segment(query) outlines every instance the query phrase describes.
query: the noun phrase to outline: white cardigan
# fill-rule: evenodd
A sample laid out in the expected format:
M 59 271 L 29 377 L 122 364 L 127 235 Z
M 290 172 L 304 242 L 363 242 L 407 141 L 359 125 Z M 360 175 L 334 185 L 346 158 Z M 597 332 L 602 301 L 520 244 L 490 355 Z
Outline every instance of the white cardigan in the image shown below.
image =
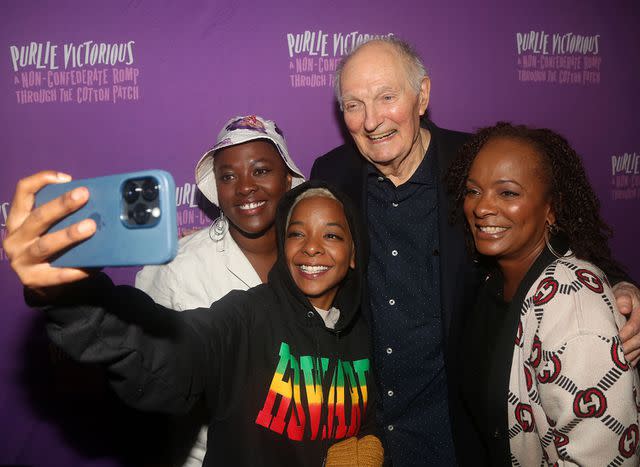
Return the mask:
M 637 371 L 629 366 L 624 358 L 618 333 L 625 321 L 615 308 L 613 294 L 604 274 L 592 264 L 575 258 L 559 259 L 550 264 L 530 289 L 522 305 L 511 368 L 508 401 L 508 417 L 511 458 L 513 466 L 568 465 L 595 466 L 638 466 L 640 385 Z
M 228 232 L 219 245 L 209 237 L 209 229 L 204 229 L 180 239 L 177 255 L 171 263 L 158 266 L 147 266 L 137 273 L 135 286 L 150 295 L 159 304 L 180 311 L 201 307 L 208 307 L 232 290 L 245 290 L 261 284 L 259 276 Z

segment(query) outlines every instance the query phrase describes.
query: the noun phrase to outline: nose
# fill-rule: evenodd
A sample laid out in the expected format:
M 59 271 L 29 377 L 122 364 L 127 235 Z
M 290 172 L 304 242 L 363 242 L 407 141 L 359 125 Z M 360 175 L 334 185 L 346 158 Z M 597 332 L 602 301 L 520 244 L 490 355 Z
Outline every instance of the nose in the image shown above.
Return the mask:
M 365 107 L 365 113 L 364 128 L 366 132 L 371 133 L 375 131 L 379 127 L 382 122 L 382 119 L 380 113 L 376 107 L 375 103 L 371 103 Z
M 479 218 L 483 218 L 492 215 L 496 215 L 496 205 L 494 199 L 491 195 L 486 193 L 478 194 L 473 210 L 475 216 Z
M 253 177 L 247 174 L 248 175 L 243 175 L 239 177 L 236 187 L 238 193 L 246 196 L 256 191 L 257 189 L 257 185 Z
M 303 253 L 310 257 L 325 253 L 321 243 L 314 237 L 312 236 L 307 238 L 307 240 L 304 245 L 303 249 Z

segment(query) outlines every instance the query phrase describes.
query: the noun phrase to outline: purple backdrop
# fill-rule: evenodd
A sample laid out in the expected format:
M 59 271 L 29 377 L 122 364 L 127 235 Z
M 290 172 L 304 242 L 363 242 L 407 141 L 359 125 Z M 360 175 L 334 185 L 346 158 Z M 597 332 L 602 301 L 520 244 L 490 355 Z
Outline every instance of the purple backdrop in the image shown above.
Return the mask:
M 591 180 L 600 196 L 604 217 L 616 229 L 612 249 L 637 281 L 640 277 L 640 252 L 636 246 L 640 200 L 640 134 L 638 125 L 640 57 L 634 49 L 640 42 L 640 6 L 635 0 L 617 1 L 614 6 L 600 2 L 530 2 L 517 6 L 506 0 L 495 1 L 489 8 L 471 0 L 443 2 L 396 0 L 392 3 L 368 0 L 309 2 L 250 2 L 196 0 L 156 2 L 121 0 L 102 2 L 58 1 L 54 6 L 40 1 L 2 2 L 0 16 L 1 139 L 4 155 L 0 177 L 0 237 L 6 236 L 5 222 L 16 180 L 43 167 L 63 170 L 77 178 L 148 168 L 171 170 L 179 187 L 178 211 L 181 234 L 206 226 L 210 220 L 197 209 L 192 167 L 213 142 L 219 128 L 230 116 L 254 113 L 276 120 L 285 133 L 293 156 L 307 175 L 315 157 L 342 143 L 344 134 L 332 95 L 332 71 L 338 59 L 366 35 L 395 34 L 411 41 L 422 54 L 432 77 L 431 116 L 439 126 L 466 131 L 501 120 L 551 127 L 566 135 L 584 158 Z M 0 330 L 0 464 L 115 466 L 129 461 L 121 451 L 137 447 L 121 426 L 133 416 L 111 398 L 99 373 L 72 365 L 47 344 L 38 313 L 23 306 L 19 282 L 12 276 L 4 251 L 0 248 L 0 289 L 3 301 Z M 120 281 L 132 281 L 134 270 L 126 269 L 115 273 Z M 136 420 L 126 425 L 137 428 L 145 422 Z

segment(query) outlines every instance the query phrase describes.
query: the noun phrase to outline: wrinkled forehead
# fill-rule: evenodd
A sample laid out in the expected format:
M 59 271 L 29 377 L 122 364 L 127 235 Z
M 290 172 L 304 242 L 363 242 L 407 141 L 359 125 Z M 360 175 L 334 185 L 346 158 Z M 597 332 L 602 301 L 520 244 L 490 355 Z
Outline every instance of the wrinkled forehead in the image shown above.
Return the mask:
M 359 81 L 376 81 L 381 84 L 394 85 L 403 85 L 409 81 L 409 75 L 410 69 L 408 61 L 401 52 L 395 50 L 393 45 L 384 43 L 376 43 L 374 44 L 366 44 L 359 49 L 349 58 L 344 67 L 340 78 L 342 87 L 363 84 Z

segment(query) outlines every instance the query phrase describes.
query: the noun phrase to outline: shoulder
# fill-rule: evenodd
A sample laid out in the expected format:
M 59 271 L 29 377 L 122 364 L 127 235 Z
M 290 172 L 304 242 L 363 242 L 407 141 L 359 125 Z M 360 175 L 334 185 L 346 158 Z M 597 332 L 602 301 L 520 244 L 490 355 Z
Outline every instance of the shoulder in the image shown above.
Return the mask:
M 209 238 L 208 229 L 205 228 L 179 240 L 177 256 L 169 263 L 162 265 L 156 265 L 146 266 L 136 274 L 135 286 L 145 291 L 162 304 L 166 306 L 179 307 L 176 296 L 183 296 L 189 283 L 197 282 L 198 275 L 210 276 L 216 270 L 211 270 L 221 261 L 216 261 L 216 257 L 225 254 L 217 251 L 215 242 Z M 207 304 L 211 302 L 207 299 Z
M 436 124 L 429 120 L 423 123 L 437 141 L 439 143 L 447 145 L 451 144 L 460 146 L 473 135 L 470 133 L 442 128 L 438 127 Z
M 178 252 L 174 260 L 163 267 L 170 268 L 177 268 L 185 264 L 205 262 L 209 262 L 214 257 L 224 255 L 224 252 L 218 252 L 216 246 L 216 242 L 211 239 L 208 227 L 184 237 L 179 240 L 178 248 Z
M 227 319 L 234 320 L 239 320 L 247 322 L 253 322 L 257 319 L 264 318 L 271 320 L 274 319 L 274 314 L 277 308 L 277 299 L 271 287 L 266 284 L 262 284 L 246 290 L 232 290 L 215 302 L 211 304 L 210 310 L 215 311 L 214 315 L 219 315 L 217 319 L 223 320 Z
M 145 266 L 140 273 L 143 275 L 153 274 L 152 275 L 171 273 L 169 272 L 179 270 L 186 264 L 201 261 L 203 257 L 201 253 L 207 250 L 207 256 L 211 250 L 211 254 L 216 254 L 215 242 L 212 241 L 208 233 L 208 229 L 203 229 L 180 239 L 178 243 L 178 250 L 175 258 L 170 262 L 163 265 Z
M 617 333 L 620 322 L 620 316 L 615 308 L 612 291 L 603 272 L 592 263 L 572 257 L 559 259 L 550 264 L 531 287 L 527 299 L 529 305 L 540 319 L 539 328 L 541 335 L 546 335 L 548 344 L 554 345 L 575 337 L 591 334 L 611 337 Z
M 438 128 L 440 138 L 448 142 L 452 142 L 460 145 L 467 141 L 471 137 L 471 133 L 463 132 L 455 130 L 444 129 L 442 128 Z
M 178 256 L 183 255 L 188 252 L 192 250 L 210 246 L 214 243 L 211 238 L 209 234 L 209 227 L 199 230 L 181 238 L 179 241 L 178 248 L 179 246 Z
M 362 166 L 362 159 L 356 147 L 351 143 L 347 143 L 333 149 L 315 160 L 311 172 L 311 178 L 320 179 L 331 181 L 337 173 L 353 170 L 359 170 Z M 336 171 L 337 167 L 341 171 Z

